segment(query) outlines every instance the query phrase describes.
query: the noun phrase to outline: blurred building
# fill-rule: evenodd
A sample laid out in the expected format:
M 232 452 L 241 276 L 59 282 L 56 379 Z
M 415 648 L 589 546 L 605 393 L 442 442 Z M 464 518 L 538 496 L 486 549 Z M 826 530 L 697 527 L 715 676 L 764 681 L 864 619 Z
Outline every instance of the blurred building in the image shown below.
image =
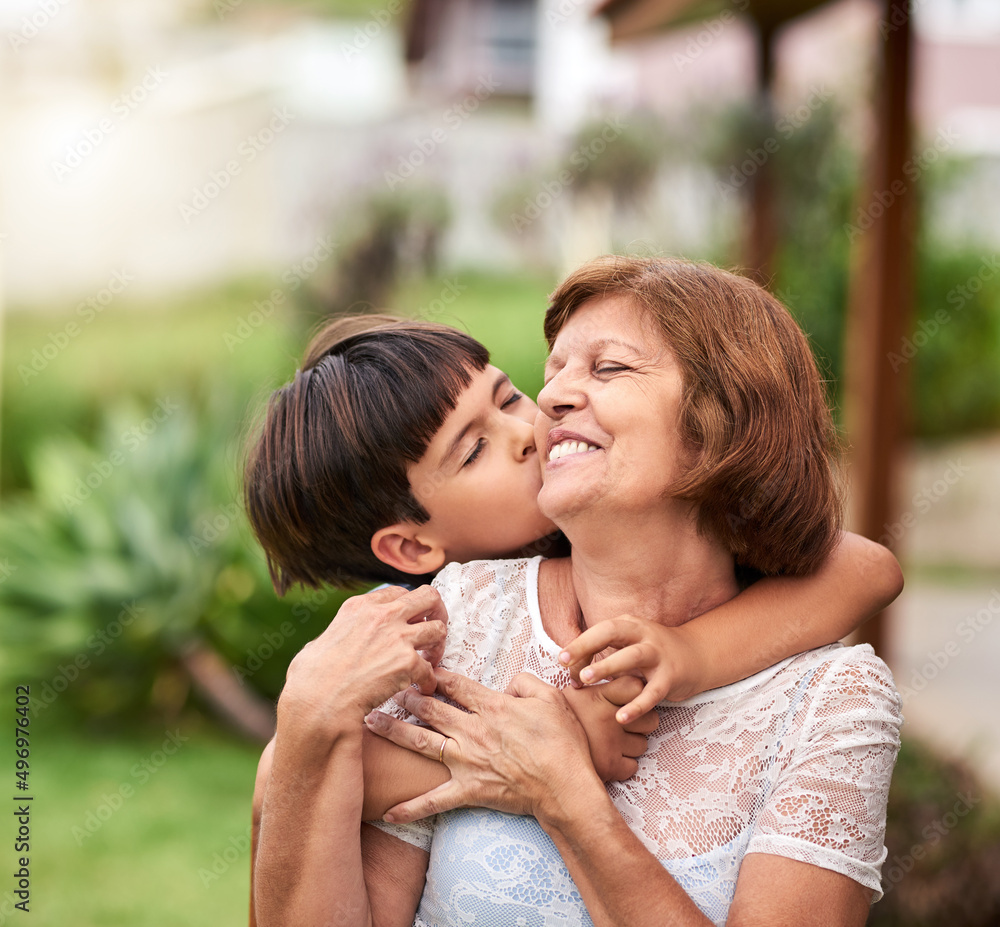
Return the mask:
M 610 48 L 605 22 L 592 16 L 593 0 L 445 0 L 378 3 L 364 21 L 331 21 L 238 0 L 7 0 L 0 9 L 0 124 L 4 148 L 0 172 L 0 256 L 7 305 L 61 303 L 104 287 L 115 272 L 128 275 L 133 292 L 161 292 L 268 268 L 279 271 L 352 215 L 364 193 L 396 194 L 438 184 L 447 191 L 455 220 L 443 246 L 447 263 L 512 266 L 529 256 L 556 264 L 582 222 L 570 195 L 546 211 L 526 236 L 512 235 L 495 217 L 498 194 L 522 177 L 559 162 L 575 132 L 589 120 L 642 107 L 682 122 L 690 111 L 745 97 L 753 67 L 752 36 L 738 15 L 650 38 L 624 50 Z M 967 197 L 995 196 L 1000 147 L 1000 14 L 989 0 L 926 0 L 914 8 L 918 26 L 917 109 L 926 137 L 949 125 L 959 136 L 954 150 L 973 154 L 983 166 Z M 825 6 L 782 36 L 781 105 L 794 109 L 817 85 L 862 95 L 878 27 L 867 0 L 845 0 Z M 641 215 L 630 216 L 628 238 L 675 250 L 696 250 L 713 231 L 701 218 L 717 210 L 710 182 L 692 165 L 675 165 Z M 976 232 L 1000 240 L 1000 210 L 975 209 Z M 593 239 L 585 236 L 572 247 L 585 250 Z

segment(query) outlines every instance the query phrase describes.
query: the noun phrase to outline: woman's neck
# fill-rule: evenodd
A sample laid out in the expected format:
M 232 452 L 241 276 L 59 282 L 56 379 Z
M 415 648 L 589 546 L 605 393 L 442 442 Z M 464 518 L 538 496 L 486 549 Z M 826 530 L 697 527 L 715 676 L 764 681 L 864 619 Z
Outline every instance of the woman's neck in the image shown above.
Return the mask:
M 573 549 L 571 561 L 553 562 L 540 593 L 543 618 L 551 636 L 561 644 L 572 638 L 572 622 L 581 620 L 587 626 L 625 613 L 675 627 L 733 598 L 739 591 L 734 572 L 732 557 L 719 544 L 698 534 L 694 518 L 680 518 L 666 531 L 662 523 L 604 526 L 592 532 L 577 530 L 570 533 Z

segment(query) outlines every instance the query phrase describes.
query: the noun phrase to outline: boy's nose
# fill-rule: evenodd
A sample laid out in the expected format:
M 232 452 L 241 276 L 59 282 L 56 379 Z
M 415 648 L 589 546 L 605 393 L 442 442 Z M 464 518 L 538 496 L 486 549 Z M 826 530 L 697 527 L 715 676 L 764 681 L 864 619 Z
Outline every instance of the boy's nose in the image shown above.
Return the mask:
M 527 458 L 536 448 L 534 430 L 533 424 L 517 419 L 512 422 L 512 442 L 516 456 L 520 458 Z

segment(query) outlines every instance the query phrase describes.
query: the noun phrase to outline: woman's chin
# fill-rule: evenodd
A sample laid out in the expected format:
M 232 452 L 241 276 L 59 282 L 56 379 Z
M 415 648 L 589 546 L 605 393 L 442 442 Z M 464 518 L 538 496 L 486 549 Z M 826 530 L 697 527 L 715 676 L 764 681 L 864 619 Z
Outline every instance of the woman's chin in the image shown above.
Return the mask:
M 573 518 L 586 511 L 592 510 L 596 497 L 593 492 L 581 492 L 579 488 L 559 487 L 552 485 L 543 486 L 538 498 L 538 506 L 543 515 L 561 529 L 566 520 Z

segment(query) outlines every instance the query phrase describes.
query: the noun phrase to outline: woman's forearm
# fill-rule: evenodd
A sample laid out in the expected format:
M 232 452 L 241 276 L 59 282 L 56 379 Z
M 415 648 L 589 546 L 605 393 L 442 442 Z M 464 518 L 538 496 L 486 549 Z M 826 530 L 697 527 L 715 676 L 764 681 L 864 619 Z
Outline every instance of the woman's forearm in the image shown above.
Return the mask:
M 632 832 L 610 800 L 604 788 L 595 778 L 594 782 L 570 795 L 553 796 L 553 804 L 545 811 L 540 811 L 538 820 L 552 839 L 577 886 L 596 927 L 710 927 L 711 923 L 678 884 Z
M 421 654 L 444 645 L 446 612 L 438 594 L 428 586 L 409 592 L 393 587 L 348 599 L 327 629 L 293 658 L 278 706 L 277 728 L 269 776 L 261 805 L 260 837 L 255 870 L 255 906 L 259 927 L 371 925 L 372 916 L 362 859 L 361 830 L 363 803 L 363 718 L 393 694 L 413 684 L 430 693 L 435 685 L 432 664 Z M 398 879 L 399 885 L 381 884 L 375 891 L 399 903 L 381 906 L 393 914 L 382 923 L 412 923 L 412 891 Z M 413 868 L 409 882 L 423 881 L 418 867 Z
M 362 867 L 360 836 L 362 804 L 362 730 L 345 731 L 320 747 L 315 737 L 300 737 L 296 731 L 283 731 L 279 723 L 271 772 L 264 797 L 254 882 L 257 923 L 262 927 L 284 927 L 288 925 L 371 925 L 371 915 Z

